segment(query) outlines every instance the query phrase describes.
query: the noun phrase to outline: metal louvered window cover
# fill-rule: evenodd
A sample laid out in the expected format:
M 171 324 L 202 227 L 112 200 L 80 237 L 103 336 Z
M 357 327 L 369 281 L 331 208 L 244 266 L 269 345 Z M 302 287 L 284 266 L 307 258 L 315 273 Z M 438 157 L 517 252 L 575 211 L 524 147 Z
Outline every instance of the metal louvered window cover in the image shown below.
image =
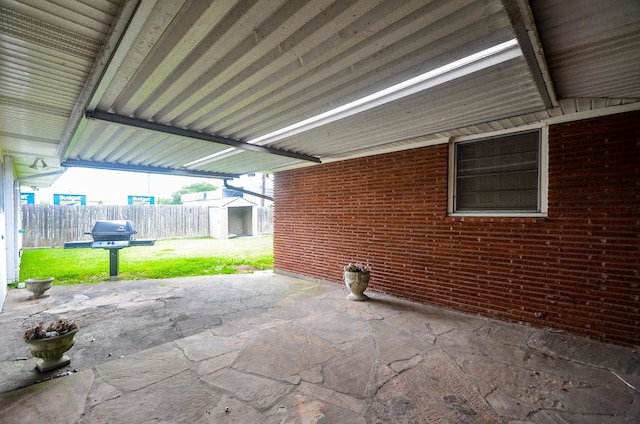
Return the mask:
M 541 137 L 540 130 L 512 134 L 491 138 L 457 143 L 455 147 L 455 173 L 454 204 L 455 212 L 540 212 L 540 177 Z

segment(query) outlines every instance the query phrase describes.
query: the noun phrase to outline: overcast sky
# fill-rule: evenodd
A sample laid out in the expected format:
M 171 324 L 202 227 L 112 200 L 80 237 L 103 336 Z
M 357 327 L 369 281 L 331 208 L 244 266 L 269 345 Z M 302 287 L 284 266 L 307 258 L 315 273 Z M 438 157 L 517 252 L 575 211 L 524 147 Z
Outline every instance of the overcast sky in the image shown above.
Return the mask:
M 80 168 L 70 168 L 60 176 L 50 188 L 41 188 L 35 191 L 35 204 L 46 202 L 53 205 L 53 194 L 87 194 L 87 203 L 93 203 L 97 202 L 123 204 L 127 203 L 128 196 L 153 196 L 157 199 L 162 198 L 168 198 L 175 192 L 187 185 L 204 182 L 219 187 L 223 187 L 223 180 L 216 179 L 174 176 L 133 172 L 112 171 Z M 256 177 L 244 177 L 230 182 L 231 185 L 242 186 L 248 189 L 259 190 L 261 178 L 259 173 Z M 22 192 L 31 192 L 32 190 L 26 187 L 22 187 Z

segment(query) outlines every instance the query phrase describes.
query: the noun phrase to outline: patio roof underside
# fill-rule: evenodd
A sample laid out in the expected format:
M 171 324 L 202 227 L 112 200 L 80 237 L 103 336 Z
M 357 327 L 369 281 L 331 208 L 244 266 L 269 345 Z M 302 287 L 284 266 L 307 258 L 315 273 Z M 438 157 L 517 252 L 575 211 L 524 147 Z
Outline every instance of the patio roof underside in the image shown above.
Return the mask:
M 58 176 L 50 172 L 69 165 L 228 177 L 254 172 L 266 172 L 437 143 L 452 137 L 513 128 L 557 116 L 635 103 L 640 97 L 640 2 L 622 0 L 582 2 L 579 11 L 569 2 L 505 0 L 425 0 L 398 2 L 394 0 L 226 1 L 150 0 L 141 1 L 107 0 L 51 2 L 36 0 L 0 0 L 0 150 L 14 160 L 15 175 L 28 185 L 49 186 Z M 456 74 L 449 73 L 404 96 L 385 100 L 319 125 L 261 140 L 263 136 L 512 39 L 519 43 L 508 55 Z M 46 171 L 29 168 L 36 158 L 43 158 L 49 167 Z

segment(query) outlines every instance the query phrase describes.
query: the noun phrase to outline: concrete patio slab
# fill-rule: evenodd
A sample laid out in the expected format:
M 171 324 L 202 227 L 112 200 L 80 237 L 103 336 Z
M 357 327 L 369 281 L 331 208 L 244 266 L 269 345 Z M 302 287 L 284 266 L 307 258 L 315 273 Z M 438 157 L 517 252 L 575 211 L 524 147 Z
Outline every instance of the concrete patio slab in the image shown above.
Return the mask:
M 348 302 L 346 288 L 340 285 L 310 282 L 266 272 L 252 274 L 163 280 L 119 281 L 80 286 L 53 286 L 48 298 L 29 300 L 26 290 L 10 289 L 0 325 L 0 423 L 180 423 L 596 423 L 640 423 L 640 354 L 637 349 L 606 344 L 560 332 L 466 315 L 372 293 L 368 302 Z M 28 325 L 61 317 L 75 319 L 80 326 L 69 367 L 40 374 L 21 336 Z

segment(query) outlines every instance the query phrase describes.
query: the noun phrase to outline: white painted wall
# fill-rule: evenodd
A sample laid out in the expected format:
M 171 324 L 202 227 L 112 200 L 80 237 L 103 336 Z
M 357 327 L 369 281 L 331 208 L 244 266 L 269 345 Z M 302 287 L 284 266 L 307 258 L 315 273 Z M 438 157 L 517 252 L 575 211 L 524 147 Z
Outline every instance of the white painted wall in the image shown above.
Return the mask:
M 0 252 L 2 252 L 2 255 L 0 255 L 0 312 L 2 311 L 4 302 L 7 294 L 7 267 L 6 265 L 9 258 L 7 256 L 5 230 L 6 232 L 5 221 L 5 216 L 4 212 L 0 212 Z
M 2 211 L 4 214 L 4 223 L 2 227 L 7 248 L 3 250 L 4 254 L 2 260 L 3 264 L 6 264 L 6 273 L 5 284 L 14 282 L 19 278 L 18 273 L 18 267 L 19 261 L 17 248 L 19 243 L 16 237 L 18 234 L 17 228 L 15 227 L 16 219 L 15 213 L 17 208 L 14 204 L 14 191 L 13 184 L 14 180 L 13 167 L 13 157 L 5 155 L 3 158 L 2 187 Z
M 6 156 L 0 156 L 0 312 L 2 311 L 7 292 L 7 286 L 8 282 L 7 275 L 7 267 L 11 259 L 7 250 L 7 236 L 6 238 L 7 228 L 5 222 L 5 214 L 6 196 L 5 196 L 7 189 L 12 192 L 12 184 L 8 187 L 6 180 Z M 11 204 L 9 204 L 8 208 L 12 208 Z M 8 180 L 12 181 L 12 177 Z

